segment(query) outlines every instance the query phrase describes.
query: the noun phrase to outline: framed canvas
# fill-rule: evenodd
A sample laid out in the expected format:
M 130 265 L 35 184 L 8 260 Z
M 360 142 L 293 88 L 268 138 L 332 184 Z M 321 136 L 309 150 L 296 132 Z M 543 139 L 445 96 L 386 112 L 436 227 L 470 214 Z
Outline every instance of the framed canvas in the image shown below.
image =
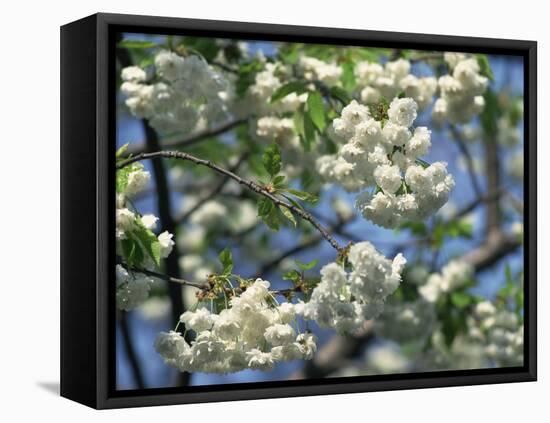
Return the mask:
M 536 379 L 536 42 L 525 41 L 106 14 L 97 14 L 61 27 L 61 395 L 95 408 L 108 408 L 528 381 Z

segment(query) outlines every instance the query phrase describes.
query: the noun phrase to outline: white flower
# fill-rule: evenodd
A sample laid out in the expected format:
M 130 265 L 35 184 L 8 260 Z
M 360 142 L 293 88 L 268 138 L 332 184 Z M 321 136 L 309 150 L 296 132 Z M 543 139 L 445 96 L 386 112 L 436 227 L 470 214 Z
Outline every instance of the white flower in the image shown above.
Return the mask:
M 126 208 L 117 208 L 116 211 L 116 238 L 119 240 L 126 239 L 126 232 L 130 231 L 134 227 L 136 217 L 135 214 Z
M 421 286 L 419 289 L 420 295 L 428 301 L 433 303 L 439 298 L 442 293 L 449 293 L 463 286 L 470 281 L 473 275 L 473 267 L 468 263 L 458 259 L 456 260 L 452 260 L 443 267 L 440 273 L 435 273 L 430 275 L 425 285 Z
M 196 55 L 192 55 L 184 58 L 173 52 L 162 50 L 155 55 L 155 76 L 150 83 L 146 83 L 146 72 L 138 67 L 124 68 L 121 76 L 125 82 L 121 86 L 121 90 L 127 97 L 125 102 L 132 114 L 138 118 L 148 119 L 151 126 L 160 132 L 189 132 L 204 126 L 211 122 L 215 122 L 226 118 L 228 114 L 228 104 L 234 100 L 228 91 L 228 86 L 223 76 L 211 67 L 201 58 Z
M 160 332 L 157 337 L 154 345 L 155 349 L 163 358 L 168 359 L 175 359 L 179 357 L 189 347 L 180 333 L 173 331 L 167 332 Z
M 484 76 L 480 75 L 480 69 L 476 59 L 461 53 L 445 53 L 445 58 L 453 74 L 441 76 L 438 81 L 440 93 L 440 98 L 435 102 L 432 114 L 435 121 L 441 123 L 444 119 L 455 124 L 463 124 L 469 122 L 474 116 L 478 115 L 483 111 L 485 104 L 484 99 L 482 95 L 485 91 L 488 84 L 488 79 Z
M 362 242 L 352 245 L 349 254 L 349 259 L 353 269 L 349 275 L 338 263 L 331 263 L 324 266 L 321 270 L 321 281 L 312 292 L 310 302 L 297 304 L 295 308 L 297 313 L 310 320 L 314 320 L 322 327 L 331 327 L 340 332 L 357 332 L 362 328 L 366 320 L 376 317 L 382 312 L 384 299 L 396 290 L 401 280 L 401 274 L 406 261 L 400 253 L 392 262 L 384 257 L 368 242 Z
M 431 146 L 431 132 L 428 128 L 424 127 L 417 127 L 414 132 L 413 137 L 408 141 L 406 152 L 408 156 L 414 157 L 418 157 L 423 156 L 427 154 Z
M 271 354 L 262 351 L 258 349 L 253 349 L 253 350 L 246 352 L 246 354 L 248 361 L 248 366 L 253 369 L 267 370 L 271 370 L 274 366 L 275 362 Z
M 142 216 L 141 216 L 140 220 L 144 227 L 150 230 L 155 230 L 157 225 L 158 218 L 152 214 L 147 214 Z
M 195 331 L 196 332 L 206 331 L 211 329 L 217 316 L 213 315 L 205 308 L 201 308 L 193 312 L 189 311 L 184 312 L 180 317 L 180 322 L 184 323 L 186 327 Z
M 302 69 L 305 79 L 313 81 L 320 81 L 330 87 L 337 85 L 339 82 L 343 71 L 339 66 L 333 63 L 327 63 L 313 57 L 300 56 L 299 65 Z
M 417 103 L 411 98 L 395 98 L 391 103 L 388 112 L 388 116 L 391 122 L 401 126 L 410 127 L 417 116 Z
M 386 192 L 394 194 L 401 186 L 402 182 L 401 174 L 398 166 L 382 165 L 376 168 L 374 172 L 374 177 L 377 184 L 380 188 Z
M 279 318 L 281 322 L 287 324 L 293 321 L 296 313 L 294 304 L 293 304 L 289 302 L 284 302 L 278 306 L 277 311 Z
M 184 58 L 173 52 L 162 50 L 155 57 L 154 62 L 157 74 L 163 78 L 169 81 L 173 81 L 180 77 L 183 68 L 184 62 Z
M 285 345 L 294 341 L 296 334 L 294 330 L 290 325 L 286 324 L 276 324 L 269 327 L 265 330 L 264 335 L 266 341 L 270 343 L 274 346 L 278 346 Z
M 296 343 L 297 343 L 299 347 L 304 359 L 308 360 L 312 358 L 317 350 L 316 337 L 311 333 L 304 333 L 298 335 L 296 339 Z
M 158 236 L 158 240 L 160 244 L 160 253 L 161 257 L 166 258 L 171 252 L 175 243 L 172 239 L 173 238 L 173 234 L 172 234 L 167 231 L 165 231 Z
M 117 309 L 128 311 L 140 306 L 149 296 L 150 285 L 154 282 L 151 278 L 141 273 L 135 273 L 129 274 L 121 265 L 117 265 L 117 272 L 116 270 L 117 280 L 116 297 Z
M 129 66 L 131 67 L 126 67 L 122 69 L 121 73 L 121 77 L 123 81 L 133 82 L 135 83 L 140 82 L 144 82 L 146 79 L 146 72 L 139 67 L 135 66 Z
M 140 192 L 143 191 L 149 182 L 150 178 L 150 173 L 146 171 L 142 170 L 137 170 L 129 173 L 128 176 L 128 180 L 127 185 L 125 190 L 125 194 L 129 197 L 131 197 Z
M 481 318 L 484 318 L 495 315 L 496 309 L 492 303 L 488 301 L 483 301 L 475 305 L 475 314 Z

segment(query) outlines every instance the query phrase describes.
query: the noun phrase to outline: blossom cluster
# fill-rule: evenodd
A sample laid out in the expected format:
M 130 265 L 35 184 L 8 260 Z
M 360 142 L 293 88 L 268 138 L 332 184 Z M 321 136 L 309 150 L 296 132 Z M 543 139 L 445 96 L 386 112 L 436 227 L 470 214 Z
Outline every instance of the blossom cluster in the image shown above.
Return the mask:
M 388 120 L 384 123 L 373 118 L 368 107 L 360 104 L 354 100 L 342 110 L 341 117 L 334 120 L 333 125 L 335 133 L 346 141 L 337 154 L 320 156 L 317 160 L 316 166 L 319 173 L 326 181 L 340 184 L 349 192 L 364 190 L 357 198 L 356 205 L 364 217 L 383 227 L 394 228 L 406 220 L 424 220 L 445 204 L 454 185 L 454 179 L 447 172 L 445 162 L 438 162 L 428 165 L 418 158 L 428 153 L 431 143 L 431 131 L 425 127 L 410 128 L 417 116 L 417 104 L 412 98 L 395 98 L 391 103 L 387 112 Z M 372 192 L 366 189 L 371 187 L 378 187 Z
M 156 236 L 153 232 L 157 226 L 158 218 L 151 214 L 141 215 L 131 208 L 130 199 L 146 187 L 150 179 L 150 173 L 144 170 L 142 164 L 133 164 L 125 175 L 125 183 L 116 196 L 116 217 L 115 234 L 117 255 L 124 256 L 124 243 L 130 241 L 135 242 L 139 238 L 143 244 L 142 237 L 145 233 L 158 249 L 159 258 L 166 258 L 171 252 L 174 246 L 173 235 L 166 231 Z M 116 266 L 116 292 L 117 308 L 128 311 L 135 308 L 148 298 L 149 289 L 154 280 L 140 272 L 129 271 L 121 265 Z M 144 254 L 139 263 L 133 263 L 142 269 L 152 270 L 156 267 L 152 256 Z M 147 249 L 145 245 L 140 244 L 142 248 Z
M 180 323 L 185 325 L 186 330 L 193 330 L 197 336 L 189 345 L 182 334 L 175 331 L 159 333 L 155 345 L 156 350 L 164 359 L 166 364 L 185 372 L 228 373 L 248 369 L 271 370 L 278 362 L 312 358 L 317 349 L 315 336 L 307 332 L 299 333 L 290 325 L 295 319 L 295 306 L 291 303 L 272 305 L 273 296 L 269 291 L 269 282 L 258 279 L 239 296 L 231 298 L 229 306 L 216 315 L 205 308 L 184 312 L 180 318 Z
M 477 304 L 475 308 L 474 313 L 477 319 L 477 325 L 471 324 L 470 332 L 470 336 L 481 342 L 484 347 L 484 351 L 486 355 L 500 365 L 517 365 L 523 363 L 524 328 L 516 314 L 506 309 L 498 309 L 492 302 L 484 301 Z
M 332 87 L 340 84 L 340 80 L 343 72 L 342 68 L 335 63 L 328 63 L 313 57 L 301 56 L 298 65 L 304 77 L 308 81 L 319 81 L 329 87 Z
M 399 253 L 392 261 L 386 258 L 367 241 L 354 244 L 350 249 L 348 258 L 352 268 L 349 273 L 339 264 L 334 262 L 326 265 L 321 269 L 321 281 L 314 289 L 308 302 L 296 305 L 296 312 L 309 320 L 313 320 L 322 327 L 328 327 L 333 328 L 342 333 L 359 332 L 367 320 L 377 317 L 383 311 L 385 299 L 394 292 L 400 284 L 402 271 L 406 262 L 405 258 Z
M 125 103 L 135 117 L 147 119 L 152 127 L 162 133 L 177 132 L 187 132 L 195 130 L 221 120 L 227 116 L 228 102 L 231 96 L 228 82 L 223 75 L 215 70 L 202 58 L 196 55 L 183 57 L 174 52 L 162 50 L 155 55 L 154 62 L 155 75 L 150 78 L 145 70 L 137 66 L 131 66 L 123 69 L 121 75 L 123 81 L 120 91 L 126 95 Z
M 361 89 L 360 96 L 363 103 L 370 104 L 378 104 L 383 98 L 390 99 L 396 97 L 399 93 L 403 92 L 405 96 L 414 99 L 420 109 L 424 109 L 430 104 L 437 89 L 437 80 L 433 77 L 417 77 L 411 73 L 411 63 L 407 60 L 403 59 L 399 59 L 394 61 L 389 61 L 384 65 L 377 63 L 366 61 L 358 62 L 354 70 L 358 85 Z
M 433 303 L 443 294 L 451 292 L 466 285 L 472 278 L 474 270 L 470 264 L 462 260 L 456 259 L 457 260 L 452 260 L 443 267 L 440 273 L 434 273 L 429 276 L 425 284 L 419 287 L 419 292 L 426 301 Z
M 480 74 L 480 67 L 476 58 L 462 53 L 450 53 L 448 52 L 444 54 L 444 59 L 452 73 L 438 78 L 439 97 L 435 102 L 433 107 L 432 114 L 434 121 L 439 122 L 446 120 L 454 124 L 463 124 L 468 122 L 483 111 L 485 104 L 485 100 L 483 95 L 488 85 L 488 78 Z
M 432 304 L 421 298 L 413 302 L 396 303 L 386 304 L 384 311 L 375 322 L 375 330 L 377 334 L 384 338 L 401 343 L 414 342 L 418 342 L 423 343 L 433 332 L 436 322 L 436 316 L 435 309 Z
M 262 71 L 255 75 L 254 83 L 248 88 L 243 102 L 239 105 L 241 114 L 252 114 L 257 116 L 274 115 L 278 115 L 289 112 L 293 112 L 306 102 L 307 98 L 307 93 L 301 94 L 294 92 L 288 94 L 278 101 L 273 103 L 270 100 L 272 95 L 287 82 L 291 75 L 291 69 L 287 66 L 279 62 L 266 62 Z

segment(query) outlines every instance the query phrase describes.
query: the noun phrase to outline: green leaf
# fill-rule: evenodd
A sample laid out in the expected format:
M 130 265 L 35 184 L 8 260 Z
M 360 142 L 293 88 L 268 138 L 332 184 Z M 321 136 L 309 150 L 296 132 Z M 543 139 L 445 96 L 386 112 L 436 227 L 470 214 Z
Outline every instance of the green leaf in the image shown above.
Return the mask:
M 442 330 L 444 335 L 444 339 L 447 347 L 451 346 L 457 334 L 466 330 L 466 324 L 465 313 L 456 314 L 448 312 L 440 319 L 442 322 Z
M 283 183 L 286 177 L 283 175 L 278 175 L 274 177 L 272 182 L 275 188 L 281 188 L 285 185 Z
M 295 189 L 290 189 L 287 191 L 299 199 L 303 201 L 305 201 L 314 204 L 318 201 L 318 197 L 314 195 L 304 191 L 302 191 Z
M 295 262 L 299 267 L 301 269 L 305 271 L 305 270 L 309 270 L 316 266 L 317 262 L 318 264 L 318 259 L 315 259 L 308 263 L 304 263 L 298 260 L 295 260 Z
M 292 205 L 298 208 L 303 210 L 303 206 L 295 200 L 289 196 L 282 194 L 284 198 L 288 200 Z
M 237 72 L 237 80 L 235 84 L 236 88 L 237 95 L 242 98 L 248 89 L 250 85 L 254 84 L 256 75 L 256 73 L 263 69 L 263 63 L 258 60 L 253 60 L 253 61 L 243 64 L 239 68 Z
M 460 309 L 464 309 L 465 308 L 472 303 L 472 297 L 467 294 L 468 293 L 462 292 L 453 292 L 451 295 L 451 301 L 453 305 Z
M 117 170 L 116 173 L 116 193 L 122 193 L 125 191 L 128 184 L 128 178 L 130 173 L 143 169 L 143 165 L 140 163 L 133 163 L 129 165 Z
M 275 91 L 270 98 L 270 103 L 274 103 L 280 100 L 290 94 L 295 92 L 298 95 L 306 92 L 307 90 L 306 86 L 303 82 L 299 81 L 292 81 L 282 86 Z
M 277 208 L 273 207 L 267 216 L 264 216 L 263 219 L 264 223 L 273 231 L 278 231 L 280 227 L 280 222 L 278 210 Z
M 304 142 L 304 148 L 307 152 L 311 149 L 311 145 L 316 141 L 315 134 L 315 126 L 308 112 L 303 115 L 304 121 L 304 137 L 302 138 Z
M 219 253 L 219 259 L 223 269 L 222 273 L 226 275 L 231 274 L 231 273 L 233 269 L 233 260 L 231 251 L 227 248 L 226 248 Z
M 287 272 L 282 276 L 283 281 L 284 280 L 289 280 L 295 283 L 296 285 L 301 279 L 301 274 L 296 270 L 291 270 Z
M 279 149 L 276 144 L 271 144 L 265 151 L 262 158 L 264 167 L 269 174 L 273 177 L 279 173 L 281 169 L 281 154 Z
M 202 37 L 196 37 L 186 36 L 183 40 L 183 45 L 187 47 L 191 50 L 198 53 L 202 56 L 208 61 L 210 61 L 214 59 L 218 53 L 220 48 L 215 39 Z
M 129 144 L 130 143 L 127 143 L 122 146 L 116 151 L 116 157 L 117 159 L 121 158 L 122 155 L 127 151 Z
M 266 217 L 267 216 L 271 213 L 275 206 L 271 200 L 265 197 L 260 197 L 258 201 L 258 216 L 262 217 Z
M 293 119 L 294 123 L 294 127 L 297 135 L 298 135 L 302 138 L 305 137 L 304 126 L 304 114 L 303 107 L 300 107 L 295 111 Z
M 346 61 L 342 66 L 343 72 L 341 78 L 342 83 L 343 87 L 346 91 L 353 91 L 356 86 L 356 81 L 354 71 L 354 63 L 351 61 Z
M 287 208 L 281 205 L 280 204 L 279 208 L 285 217 L 290 221 L 291 221 L 295 228 L 297 226 L 297 222 L 292 212 Z
M 130 235 L 125 239 L 121 241 L 122 250 L 123 256 L 127 264 L 131 267 L 140 266 L 143 260 L 144 256 L 143 251 L 141 247 L 137 241 Z
M 140 222 L 135 222 L 137 223 L 136 228 L 132 231 L 132 235 L 137 239 L 143 248 L 154 262 L 157 268 L 161 267 L 160 266 L 160 258 L 161 260 L 160 252 L 161 248 L 158 239 L 152 231 L 144 227 Z
M 146 49 L 156 47 L 159 45 L 156 43 L 151 41 L 137 40 L 132 40 L 126 39 L 121 41 L 116 45 L 120 48 L 137 49 Z
M 494 80 L 494 76 L 492 71 L 488 57 L 484 54 L 476 54 L 476 56 L 477 62 L 480 68 L 480 73 L 485 76 L 489 78 L 492 82 Z
M 323 132 L 326 126 L 325 113 L 323 100 L 321 95 L 318 91 L 314 91 L 309 93 L 307 101 L 307 105 L 308 109 L 307 111 L 309 116 L 314 124 L 321 133 Z

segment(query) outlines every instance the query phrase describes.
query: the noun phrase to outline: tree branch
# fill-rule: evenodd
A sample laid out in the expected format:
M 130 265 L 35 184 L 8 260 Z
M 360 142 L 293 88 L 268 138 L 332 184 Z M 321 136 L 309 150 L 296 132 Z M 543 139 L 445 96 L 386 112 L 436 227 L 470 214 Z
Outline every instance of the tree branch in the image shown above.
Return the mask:
M 127 270 L 145 274 L 145 275 L 153 277 L 164 280 L 168 282 L 174 283 L 185 286 L 189 286 L 194 287 L 200 289 L 207 289 L 211 286 L 207 283 L 194 282 L 179 278 L 170 276 L 166 274 L 153 271 L 145 269 L 137 268 L 130 267 L 123 263 L 120 264 L 127 269 Z
M 284 207 L 296 214 L 303 219 L 311 223 L 331 245 L 335 249 L 340 252 L 342 249 L 338 243 L 322 225 L 316 221 L 310 213 L 302 209 L 280 199 L 274 195 L 265 188 L 258 184 L 252 181 L 244 179 L 232 172 L 213 163 L 209 160 L 201 159 L 184 152 L 174 151 L 157 151 L 148 153 L 141 153 L 135 156 L 119 162 L 116 167 L 120 169 L 135 162 L 149 159 L 166 158 L 178 159 L 190 161 L 198 165 L 202 165 L 211 169 L 236 181 L 236 182 L 269 199 L 278 206 Z

